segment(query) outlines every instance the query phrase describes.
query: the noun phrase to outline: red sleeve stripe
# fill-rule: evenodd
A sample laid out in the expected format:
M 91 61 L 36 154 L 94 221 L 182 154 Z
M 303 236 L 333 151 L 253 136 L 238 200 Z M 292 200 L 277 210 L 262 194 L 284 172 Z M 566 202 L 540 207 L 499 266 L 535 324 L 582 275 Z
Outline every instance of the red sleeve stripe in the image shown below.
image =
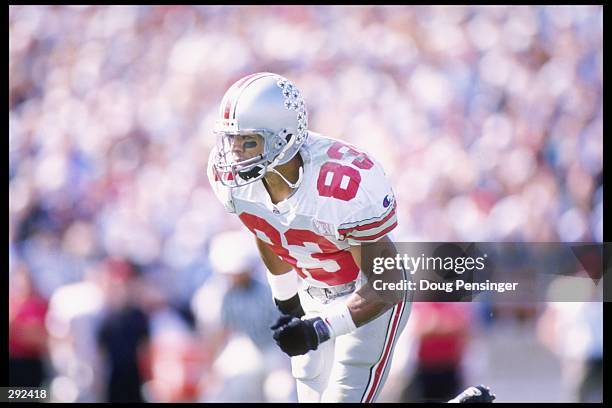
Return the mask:
M 374 240 L 385 235 L 397 226 L 397 221 L 395 221 L 392 225 L 385 229 L 374 235 L 361 237 L 350 237 L 350 239 L 359 241 L 363 241 Z
M 397 217 L 394 215 L 388 219 L 385 223 L 378 227 L 366 230 L 367 231 L 353 231 L 347 234 L 345 237 L 355 238 L 375 235 L 379 232 L 387 228 L 392 224 L 397 222 Z
M 354 228 L 358 226 L 364 226 L 368 225 L 368 223 L 364 224 L 362 223 L 370 221 L 369 223 L 373 223 L 380 221 L 387 216 L 390 212 L 396 208 L 396 203 L 397 202 L 393 201 L 390 207 L 385 210 L 380 216 L 368 218 L 353 222 L 346 222 L 342 223 L 339 227 L 345 226 L 347 227 L 343 228 L 348 230 Z
M 354 230 L 361 231 L 372 229 L 381 226 L 393 216 L 395 215 L 395 204 L 392 209 L 382 220 L 366 224 L 360 225 L 353 227 L 343 229 L 339 229 L 338 232 L 343 235 Z

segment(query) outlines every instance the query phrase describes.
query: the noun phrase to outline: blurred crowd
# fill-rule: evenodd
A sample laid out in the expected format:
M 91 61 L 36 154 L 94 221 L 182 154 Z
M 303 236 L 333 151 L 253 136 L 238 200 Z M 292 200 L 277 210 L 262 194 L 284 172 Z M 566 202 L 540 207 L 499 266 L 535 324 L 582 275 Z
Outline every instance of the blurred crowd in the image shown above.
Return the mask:
M 309 129 L 355 144 L 381 161 L 397 194 L 399 225 L 394 239 L 406 241 L 517 241 L 603 242 L 603 6 L 9 6 L 9 348 L 13 373 L 35 373 L 37 383 L 48 383 L 56 400 L 106 401 L 127 400 L 202 401 L 229 398 L 215 379 L 239 374 L 223 373 L 223 346 L 252 350 L 252 375 L 261 375 L 262 359 L 271 360 L 252 328 L 232 326 L 232 310 L 201 314 L 232 290 L 227 277 L 214 297 L 199 293 L 221 275 L 211 258 L 211 241 L 222 232 L 242 228 L 216 200 L 206 179 L 206 159 L 215 139 L 211 131 L 223 92 L 237 79 L 251 72 L 270 71 L 286 76 L 300 88 L 309 109 Z M 291 398 L 291 381 L 281 360 L 251 396 L 263 400 Z M 458 311 L 466 325 L 488 326 L 474 304 Z M 264 282 L 261 264 L 246 266 L 255 282 Z M 525 315 L 531 321 L 553 315 L 540 309 Z M 259 286 L 229 279 L 249 291 Z M 265 295 L 265 282 L 249 301 Z M 399 385 L 397 398 L 412 391 Z M 448 358 L 459 364 L 460 351 Z M 563 336 L 547 325 L 550 336 Z M 241 334 L 228 339 L 227 330 Z

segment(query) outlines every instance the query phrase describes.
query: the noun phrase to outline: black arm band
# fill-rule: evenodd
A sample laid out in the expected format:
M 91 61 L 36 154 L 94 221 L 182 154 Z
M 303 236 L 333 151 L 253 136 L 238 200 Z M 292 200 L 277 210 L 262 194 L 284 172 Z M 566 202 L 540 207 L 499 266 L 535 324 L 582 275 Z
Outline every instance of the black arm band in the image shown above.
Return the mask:
M 299 297 L 297 293 L 294 296 L 286 300 L 279 300 L 274 297 L 274 301 L 278 308 L 283 314 L 290 315 L 300 318 L 305 314 L 301 305 Z

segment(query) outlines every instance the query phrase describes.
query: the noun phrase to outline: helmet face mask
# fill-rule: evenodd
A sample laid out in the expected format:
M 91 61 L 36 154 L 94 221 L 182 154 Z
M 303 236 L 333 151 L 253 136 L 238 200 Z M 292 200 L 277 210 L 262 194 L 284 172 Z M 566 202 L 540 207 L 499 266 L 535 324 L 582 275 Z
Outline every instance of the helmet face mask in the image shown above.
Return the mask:
M 299 91 L 287 80 L 279 75 L 268 73 L 256 73 L 243 78 L 230 87 L 224 96 L 219 111 L 219 118 L 214 132 L 217 136 L 217 153 L 214 159 L 213 169 L 218 179 L 227 187 L 239 187 L 257 181 L 264 177 L 267 171 L 292 159 L 297 153 L 307 137 L 307 112 Z M 258 151 L 247 151 L 257 146 Z M 234 146 L 238 138 L 240 143 Z
M 266 168 L 269 163 L 268 158 L 269 150 L 265 142 L 268 138 L 265 137 L 266 130 L 250 130 L 239 132 L 215 132 L 217 135 L 217 153 L 213 167 L 218 177 L 223 184 L 229 187 L 239 187 L 261 179 L 266 173 Z M 250 157 L 237 157 L 235 146 L 237 138 L 243 138 L 249 136 L 254 136 L 258 139 L 256 142 L 252 141 L 239 142 L 238 150 L 246 151 L 258 147 L 263 146 L 262 151 Z M 253 142 L 257 146 L 252 146 Z

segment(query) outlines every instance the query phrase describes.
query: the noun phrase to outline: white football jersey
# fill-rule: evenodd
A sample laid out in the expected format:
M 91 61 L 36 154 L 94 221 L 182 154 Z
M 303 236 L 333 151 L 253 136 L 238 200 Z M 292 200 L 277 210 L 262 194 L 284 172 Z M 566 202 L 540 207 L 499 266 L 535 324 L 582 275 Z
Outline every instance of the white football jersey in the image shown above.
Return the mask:
M 236 213 L 248 229 L 263 241 L 267 243 L 280 258 L 291 264 L 300 276 L 313 286 L 324 287 L 345 284 L 358 278 L 359 270 L 349 251 L 350 245 L 376 241 L 386 235 L 397 226 L 395 199 L 383 169 L 373 158 L 347 143 L 309 131 L 309 136 L 299 152 L 304 162 L 304 171 L 302 183 L 292 195 L 274 205 L 262 181 L 235 188 L 226 187 L 218 180 L 212 168 L 212 159 L 217 151 L 213 148 L 209 157 L 208 170 L 209 180 L 216 195 L 229 212 Z

